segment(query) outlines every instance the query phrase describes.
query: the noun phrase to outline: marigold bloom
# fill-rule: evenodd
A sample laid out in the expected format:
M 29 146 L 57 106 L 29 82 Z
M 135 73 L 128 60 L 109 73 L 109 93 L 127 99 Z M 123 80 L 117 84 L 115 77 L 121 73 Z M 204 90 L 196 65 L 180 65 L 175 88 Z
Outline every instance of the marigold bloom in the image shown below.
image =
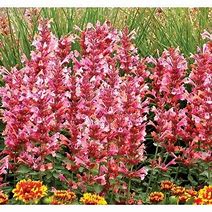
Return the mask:
M 12 191 L 14 194 L 14 198 L 16 198 L 16 200 L 20 200 L 24 202 L 25 203 L 38 203 L 39 200 L 46 195 L 47 187 L 40 181 L 32 181 L 31 179 L 27 180 L 24 180 L 26 179 L 20 181 L 16 184 L 16 188 Z
M 154 203 L 158 203 L 162 201 L 163 199 L 164 201 L 164 194 L 161 192 L 152 192 L 151 194 L 150 192 L 149 198 L 150 202 Z
M 179 196 L 179 201 L 180 203 L 184 203 L 189 200 L 191 196 L 189 194 L 185 193 Z
M 0 192 L 0 204 L 6 204 L 8 201 L 8 196 L 1 191 Z
M 98 195 L 89 193 L 85 193 L 84 192 L 83 197 L 80 198 L 80 202 L 84 203 L 82 204 L 91 205 L 106 205 L 107 203 L 105 199 L 103 199 L 105 198 Z
M 76 198 L 76 196 L 74 192 L 63 190 L 58 190 L 54 192 L 53 198 L 51 203 L 54 204 L 58 205 L 59 204 L 71 204 Z
M 185 191 L 185 188 L 180 186 L 174 186 L 171 190 L 173 195 L 178 196 L 183 195 Z
M 212 186 L 204 186 L 204 188 L 199 190 L 198 193 L 197 199 L 196 197 L 195 199 L 195 204 L 200 205 L 211 205 L 212 203 Z
M 198 193 L 198 192 L 192 189 L 186 189 L 186 193 L 189 195 L 191 196 L 189 197 L 196 197 Z
M 170 181 L 166 180 L 161 182 L 161 187 L 160 185 L 161 190 L 168 191 L 170 191 L 172 188 L 174 184 Z

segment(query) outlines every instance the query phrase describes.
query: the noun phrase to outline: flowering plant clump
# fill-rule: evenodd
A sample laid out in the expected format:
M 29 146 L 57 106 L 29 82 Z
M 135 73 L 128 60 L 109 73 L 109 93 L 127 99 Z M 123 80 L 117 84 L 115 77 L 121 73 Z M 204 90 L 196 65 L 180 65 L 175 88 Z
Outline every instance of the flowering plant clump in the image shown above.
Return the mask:
M 56 37 L 52 35 L 49 29 L 49 22 L 44 21 L 39 24 L 39 33 L 33 43 L 35 50 L 31 52 L 31 61 L 24 57 L 23 56 L 24 67 L 20 70 L 13 68 L 4 78 L 6 85 L 1 91 L 3 107 L 5 107 L 3 119 L 7 124 L 4 133 L 6 136 L 5 140 L 6 150 L 12 160 L 26 164 L 36 170 L 44 169 L 45 157 L 49 155 L 55 156 L 56 152 L 59 147 L 59 132 L 68 103 L 66 96 L 66 89 L 64 85 L 67 83 L 68 69 L 63 67 L 66 57 L 69 52 L 63 50 L 64 46 L 62 45 L 70 45 L 70 38 L 64 38 L 59 41 Z M 5 73 L 8 71 L 4 70 L 2 71 Z
M 136 49 L 131 43 L 131 36 L 125 33 L 121 34 L 108 23 L 101 25 L 98 22 L 95 26 L 88 24 L 86 31 L 82 33 L 81 44 L 83 54 L 81 58 L 75 58 L 70 83 L 70 107 L 68 108 L 66 122 L 65 121 L 66 128 L 70 135 L 70 138 L 64 137 L 64 143 L 72 154 L 67 153 L 66 168 L 71 171 L 83 169 L 82 174 L 78 173 L 76 181 L 72 183 L 73 188 L 79 188 L 86 192 L 85 181 L 90 185 L 98 184 L 105 187 L 102 190 L 107 191 L 114 188 L 114 184 L 126 190 L 120 181 L 117 176 L 129 178 L 139 178 L 143 180 L 147 173 L 146 167 L 141 167 L 137 170 L 132 168 L 145 160 L 145 146 L 143 143 L 146 134 L 145 130 L 148 110 L 148 102 L 145 98 L 144 94 L 147 86 L 142 75 L 144 71 L 144 67 L 136 54 Z M 127 42 L 133 52 L 128 51 L 128 58 L 133 57 L 133 69 L 129 63 L 126 71 L 126 65 L 118 67 L 121 60 L 118 53 L 123 49 L 123 42 Z M 124 39 L 128 41 L 121 40 L 123 35 Z M 133 73 L 128 73 L 130 69 Z
M 191 120 L 190 123 L 193 127 L 192 132 L 192 138 L 193 138 L 190 149 L 191 147 L 190 153 L 196 149 L 198 150 L 196 154 L 192 154 L 193 158 L 201 159 L 206 161 L 210 161 L 211 157 L 211 147 L 212 143 L 211 134 L 211 127 L 212 121 L 211 117 L 212 101 L 211 80 L 212 66 L 211 61 L 212 43 L 212 39 L 210 33 L 206 33 L 202 36 L 211 40 L 205 44 L 198 54 L 197 54 L 192 57 L 196 60 L 192 66 L 192 70 L 188 78 L 188 83 L 192 84 L 192 91 L 188 97 L 188 101 L 187 110 Z
M 25 203 L 33 203 L 37 204 L 41 198 L 47 195 L 47 188 L 41 181 L 37 181 L 27 180 L 24 179 L 24 180 L 19 181 L 16 185 L 15 189 L 13 189 L 14 197 L 17 200 L 19 200 Z
M 154 64 L 153 73 L 150 77 L 152 80 L 152 94 L 154 98 L 153 102 L 157 105 L 151 109 L 155 114 L 154 121 L 157 122 L 156 131 L 152 133 L 153 138 L 165 148 L 167 152 L 168 152 L 178 160 L 187 165 L 194 163 L 199 159 L 205 161 L 209 160 L 211 140 L 210 131 L 211 121 L 210 117 L 211 99 L 211 91 L 209 83 L 211 80 L 211 41 L 204 45 L 203 53 L 199 53 L 194 56 L 195 62 L 192 66 L 192 71 L 187 78 L 188 63 L 180 53 L 178 49 L 169 49 L 168 51 L 164 51 L 161 57 L 156 60 L 151 57 L 148 61 Z M 192 92 L 188 92 L 186 85 L 192 86 Z M 177 153 L 179 157 L 175 157 Z
M 200 205 L 211 205 L 212 203 L 212 186 L 204 186 L 204 188 L 203 188 L 198 191 L 198 195 L 197 196 L 195 199 L 195 204 Z
M 87 205 L 106 205 L 107 203 L 105 199 L 103 199 L 105 198 L 98 195 L 89 193 L 86 193 L 82 195 L 84 196 L 80 198 L 80 202 Z
M 154 192 L 150 193 L 149 198 L 150 202 L 154 202 L 155 200 L 155 204 L 161 197 L 161 200 L 164 193 L 163 203 L 167 204 L 206 204 L 210 202 L 210 194 L 211 186 L 205 186 L 204 189 L 200 189 L 198 192 L 193 188 L 191 187 L 189 188 L 177 185 L 172 182 L 168 180 L 164 180 L 160 182 L 160 190 L 162 190 L 158 192 Z
M 55 192 L 54 190 L 54 195 L 53 195 L 51 204 L 57 205 L 66 204 L 71 204 L 76 198 L 76 197 L 75 193 L 70 191 L 64 190 L 56 190 Z

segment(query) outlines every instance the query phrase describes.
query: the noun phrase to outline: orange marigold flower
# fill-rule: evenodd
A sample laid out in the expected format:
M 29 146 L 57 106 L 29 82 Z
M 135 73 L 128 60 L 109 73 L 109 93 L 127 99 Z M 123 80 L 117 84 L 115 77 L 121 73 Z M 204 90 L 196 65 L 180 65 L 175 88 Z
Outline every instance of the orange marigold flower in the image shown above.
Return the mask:
M 155 203 L 162 202 L 160 201 L 164 200 L 164 194 L 161 192 L 152 192 L 151 194 L 150 192 L 149 198 L 150 202 Z
M 98 195 L 89 193 L 86 193 L 82 195 L 84 196 L 80 198 L 80 202 L 84 203 L 82 204 L 91 205 L 106 205 L 107 203 L 105 199 L 103 199 L 105 198 Z
M 168 191 L 170 191 L 172 188 L 174 184 L 170 181 L 168 180 L 164 180 L 166 181 L 161 181 L 161 187 L 160 185 L 161 189 L 161 190 Z
M 190 197 L 196 197 L 198 193 L 196 193 L 198 192 L 192 189 L 186 189 L 185 194 L 186 192 L 189 196 L 190 194 Z
M 179 201 L 180 203 L 184 203 L 189 200 L 190 197 L 191 196 L 185 193 L 181 195 L 179 195 Z
M 8 201 L 8 196 L 1 191 L 0 192 L 0 204 L 6 204 Z
M 18 200 L 22 201 L 25 203 L 38 203 L 39 200 L 46 195 L 47 195 L 46 190 L 47 192 L 47 187 L 40 181 L 33 181 L 29 179 L 30 180 L 25 180 L 25 179 L 20 181 L 16 184 L 16 188 L 12 191 L 14 194 L 14 199 L 15 197 L 17 201 Z
M 198 195 L 195 199 L 195 204 L 202 205 L 211 205 L 212 203 L 212 186 L 204 186 L 204 188 L 199 190 L 198 193 Z
M 185 188 L 180 186 L 174 186 L 171 190 L 173 195 L 178 196 L 183 195 L 185 191 Z
M 64 190 L 56 190 L 54 193 L 53 197 L 52 198 L 52 202 L 50 203 L 58 205 L 63 204 L 71 204 L 76 198 L 76 197 L 75 193 L 70 191 Z

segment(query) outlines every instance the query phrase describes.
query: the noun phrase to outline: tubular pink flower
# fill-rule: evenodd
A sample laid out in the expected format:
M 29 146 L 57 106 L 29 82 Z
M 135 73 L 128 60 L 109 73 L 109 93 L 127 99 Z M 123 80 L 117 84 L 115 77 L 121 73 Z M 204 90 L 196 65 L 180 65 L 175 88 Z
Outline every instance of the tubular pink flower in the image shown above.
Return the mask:
M 18 70 L 15 68 L 4 77 L 6 84 L 5 88 L 1 88 L 2 103 L 5 108 L 3 116 L 3 120 L 7 123 L 6 127 L 4 131 L 6 148 L 14 161 L 25 163 L 35 169 L 39 169 L 44 162 L 47 155 L 54 155 L 60 146 L 59 137 L 60 137 L 59 132 L 62 128 L 65 115 L 69 102 L 67 98 L 67 85 L 69 82 L 69 69 L 63 65 L 64 60 L 70 53 L 71 40 L 68 38 L 61 39 L 60 41 L 50 32 L 50 22 L 46 21 L 42 21 L 39 25 L 39 31 L 33 43 L 35 50 L 31 52 L 31 59 L 23 58 L 24 66 L 22 69 Z M 64 45 L 66 45 L 66 49 L 64 51 Z

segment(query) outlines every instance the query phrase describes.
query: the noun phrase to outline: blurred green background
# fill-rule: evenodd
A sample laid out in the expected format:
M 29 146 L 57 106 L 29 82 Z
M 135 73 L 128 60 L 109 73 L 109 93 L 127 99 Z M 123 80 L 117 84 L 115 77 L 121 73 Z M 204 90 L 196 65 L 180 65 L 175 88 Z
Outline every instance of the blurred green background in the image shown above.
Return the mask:
M 212 28 L 212 9 L 208 8 L 79 8 L 30 8 L 22 9 L 14 8 L 6 9 L 0 9 L 0 65 L 2 65 L 9 69 L 14 66 L 22 67 L 20 59 L 23 52 L 28 58 L 32 48 L 31 44 L 33 37 L 37 31 L 38 20 L 41 18 L 53 19 L 52 30 L 58 37 L 70 33 L 78 33 L 75 29 L 76 25 L 82 29 L 89 23 L 103 22 L 109 20 L 113 25 L 119 29 L 127 27 L 131 30 L 135 30 L 137 35 L 135 41 L 137 47 L 140 55 L 144 57 L 151 55 L 155 56 L 158 49 L 160 53 L 166 48 L 179 46 L 181 51 L 187 56 L 196 52 L 197 46 L 201 46 L 204 42 L 200 34 L 205 30 L 211 32 Z M 79 46 L 75 46 L 75 48 L 79 48 Z

